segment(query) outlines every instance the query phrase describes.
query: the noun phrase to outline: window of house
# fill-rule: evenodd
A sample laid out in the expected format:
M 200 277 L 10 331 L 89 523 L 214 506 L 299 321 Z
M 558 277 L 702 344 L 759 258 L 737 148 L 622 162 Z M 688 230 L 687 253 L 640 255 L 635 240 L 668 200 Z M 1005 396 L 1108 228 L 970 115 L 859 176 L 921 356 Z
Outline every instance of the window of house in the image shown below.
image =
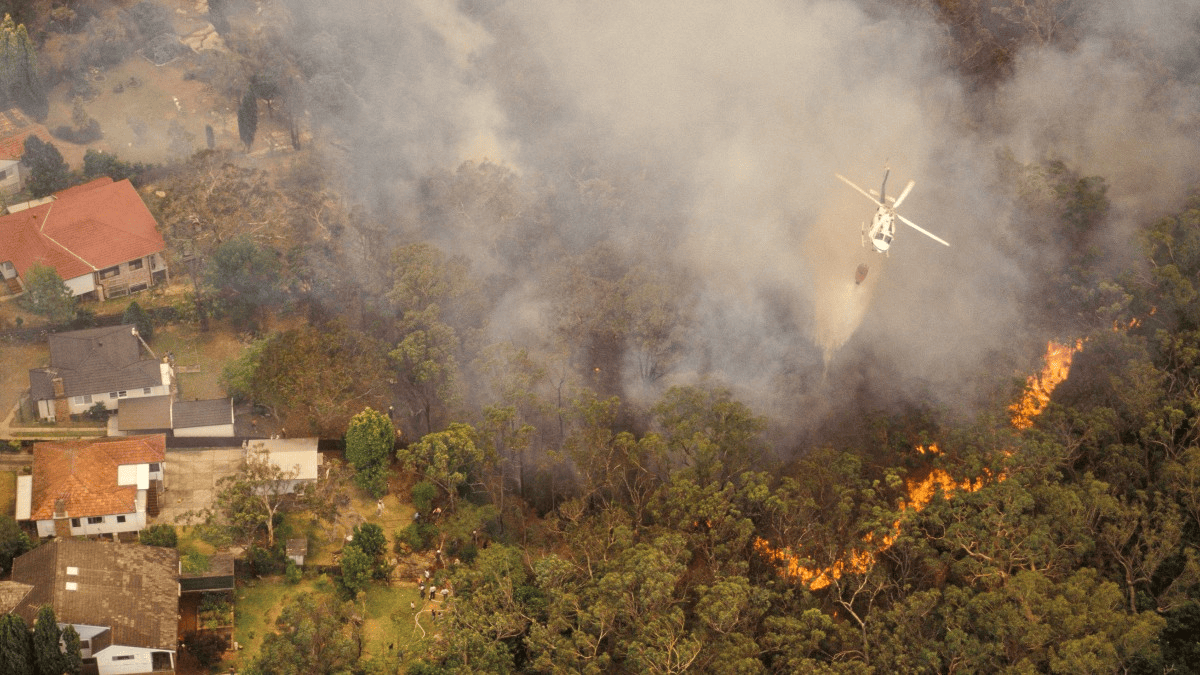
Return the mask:
M 109 396 L 110 399 L 116 399 L 118 396 L 117 392 L 110 392 L 108 396 Z
M 149 395 L 151 392 L 151 388 L 147 387 L 148 388 L 143 388 L 143 395 Z
M 115 276 L 119 275 L 120 271 L 119 266 L 114 266 L 99 271 L 100 280 L 106 279 Z
M 83 400 L 83 404 L 90 404 L 93 402 L 92 399 L 92 395 L 90 394 L 86 394 L 82 396 Z
M 152 271 L 158 268 L 158 263 L 157 256 L 150 256 L 150 267 Z
M 142 269 L 143 265 L 143 260 L 139 258 L 140 259 L 129 261 L 128 266 L 129 270 L 137 270 Z
M 71 519 L 71 523 L 72 527 L 76 527 L 77 528 L 81 526 L 81 524 L 80 519 L 76 518 L 72 518 L 74 519 Z
M 87 517 L 87 521 L 89 525 L 93 525 L 103 523 L 104 519 L 103 517 Z
M 135 655 L 114 655 L 111 660 L 114 661 L 120 661 L 131 660 L 135 659 Z
M 72 401 L 76 404 L 83 404 L 85 403 L 84 398 L 84 396 L 75 396 Z
M 121 391 L 117 392 L 117 397 L 123 398 L 128 396 L 128 392 L 126 391 Z
M 159 472 L 161 469 L 160 463 L 150 463 L 149 467 L 149 471 L 153 473 Z
M 125 523 L 126 521 L 126 516 L 124 515 L 120 515 L 116 516 L 116 522 L 119 523 Z

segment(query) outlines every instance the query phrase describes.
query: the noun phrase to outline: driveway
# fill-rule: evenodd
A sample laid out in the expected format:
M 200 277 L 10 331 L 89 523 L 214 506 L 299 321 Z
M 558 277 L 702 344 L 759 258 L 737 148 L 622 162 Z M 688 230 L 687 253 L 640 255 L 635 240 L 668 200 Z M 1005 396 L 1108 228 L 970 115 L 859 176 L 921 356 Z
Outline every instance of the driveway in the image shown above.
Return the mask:
M 180 514 L 189 511 L 197 512 L 212 506 L 219 479 L 234 473 L 242 459 L 242 449 L 238 447 L 228 448 L 186 449 L 169 449 L 166 454 L 164 483 L 166 490 L 159 515 L 152 521 L 156 523 L 173 523 Z

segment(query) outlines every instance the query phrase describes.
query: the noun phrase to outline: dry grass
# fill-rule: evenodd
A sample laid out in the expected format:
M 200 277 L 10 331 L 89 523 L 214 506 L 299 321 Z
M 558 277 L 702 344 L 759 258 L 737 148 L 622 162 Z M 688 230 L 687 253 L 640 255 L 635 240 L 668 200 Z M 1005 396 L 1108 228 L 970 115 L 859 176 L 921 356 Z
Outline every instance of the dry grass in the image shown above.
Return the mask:
M 17 473 L 9 471 L 0 471 L 0 509 L 0 513 L 11 514 L 15 513 L 16 485 Z
M 0 342 L 0 379 L 0 419 L 6 416 L 29 386 L 28 369 L 48 365 L 49 355 L 48 345 L 44 342 L 39 344 L 6 343 Z
M 221 398 L 226 395 L 220 383 L 220 377 L 225 365 L 237 358 L 246 346 L 235 338 L 231 332 L 223 327 L 215 327 L 206 333 L 191 325 L 173 325 L 156 329 L 152 344 L 155 351 L 161 356 L 169 352 L 174 353 L 181 395 L 184 400 Z

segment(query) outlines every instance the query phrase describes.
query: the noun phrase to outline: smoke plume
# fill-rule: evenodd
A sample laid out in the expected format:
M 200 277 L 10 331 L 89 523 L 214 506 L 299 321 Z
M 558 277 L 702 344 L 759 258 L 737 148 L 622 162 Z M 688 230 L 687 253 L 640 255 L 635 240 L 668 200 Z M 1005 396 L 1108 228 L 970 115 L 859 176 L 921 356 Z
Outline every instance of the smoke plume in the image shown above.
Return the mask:
M 622 255 L 683 272 L 695 301 L 682 356 L 664 382 L 720 380 L 757 409 L 787 418 L 819 414 L 856 386 L 875 387 L 882 396 L 930 395 L 947 406 L 970 396 L 985 362 L 1027 340 L 1023 303 L 1049 270 L 1031 264 L 1013 188 L 1001 175 L 1003 163 L 1062 159 L 1079 174 L 1104 176 L 1114 205 L 1112 247 L 1127 250 L 1129 231 L 1147 215 L 1167 211 L 1196 179 L 1199 8 L 1184 0 L 1133 3 L 1049 2 L 1070 13 L 1072 40 L 1053 44 L 1019 43 L 1009 76 L 994 90 L 981 93 L 954 70 L 949 32 L 932 14 L 898 3 L 839 0 L 751 0 L 733 5 L 713 0 L 614 1 L 288 0 L 295 27 L 317 50 L 314 71 L 334 73 L 348 84 L 344 97 L 325 104 L 321 118 L 347 139 L 349 182 L 381 220 L 412 209 L 421 177 L 434 170 L 453 171 L 464 160 L 504 165 L 528 185 L 559 197 L 550 227 L 572 255 L 602 240 Z M 892 167 L 889 194 L 917 181 L 899 212 L 953 244 L 949 249 L 901 225 L 888 258 L 862 247 L 860 228 L 875 209 L 833 176 L 838 171 L 865 188 L 878 189 L 885 163 Z M 490 323 L 497 339 L 534 340 L 550 323 L 541 270 L 509 264 L 504 294 Z M 490 244 L 496 232 L 483 225 L 444 231 L 442 243 L 491 273 L 507 265 Z M 861 262 L 871 266 L 867 281 L 855 286 L 854 271 Z M 576 197 L 585 183 L 598 201 L 587 206 Z M 1036 259 L 1067 260 L 1065 249 Z

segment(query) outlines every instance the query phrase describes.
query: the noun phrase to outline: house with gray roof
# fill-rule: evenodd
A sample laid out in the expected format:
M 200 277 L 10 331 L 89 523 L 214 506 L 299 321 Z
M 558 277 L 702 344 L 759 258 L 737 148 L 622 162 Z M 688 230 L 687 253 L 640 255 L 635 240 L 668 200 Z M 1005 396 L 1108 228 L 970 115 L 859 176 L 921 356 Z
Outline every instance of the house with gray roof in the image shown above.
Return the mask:
M 157 433 L 168 433 L 177 437 L 232 437 L 234 433 L 234 412 L 232 398 L 182 401 L 174 399 L 169 395 L 122 399 L 118 402 L 118 415 L 110 422 L 109 435 L 119 435 Z
M 134 673 L 172 672 L 175 667 L 179 597 L 179 555 L 176 549 L 98 541 L 59 539 L 40 546 L 14 560 L 12 581 L 31 587 L 11 611 L 33 626 L 38 610 L 44 605 L 51 605 L 60 624 L 72 624 L 80 636 L 85 668 L 92 664 L 99 675 L 120 675 Z
M 233 402 L 231 398 L 184 401 L 175 401 L 172 407 L 172 426 L 174 437 L 234 437 L 234 415 Z
M 40 418 L 50 421 L 86 412 L 97 403 L 103 403 L 108 410 L 115 410 L 122 399 L 165 395 L 170 394 L 174 379 L 174 369 L 167 359 L 156 359 L 137 334 L 136 327 L 132 325 L 121 325 L 53 334 L 49 336 L 50 366 L 29 370 L 31 399 L 36 403 Z

